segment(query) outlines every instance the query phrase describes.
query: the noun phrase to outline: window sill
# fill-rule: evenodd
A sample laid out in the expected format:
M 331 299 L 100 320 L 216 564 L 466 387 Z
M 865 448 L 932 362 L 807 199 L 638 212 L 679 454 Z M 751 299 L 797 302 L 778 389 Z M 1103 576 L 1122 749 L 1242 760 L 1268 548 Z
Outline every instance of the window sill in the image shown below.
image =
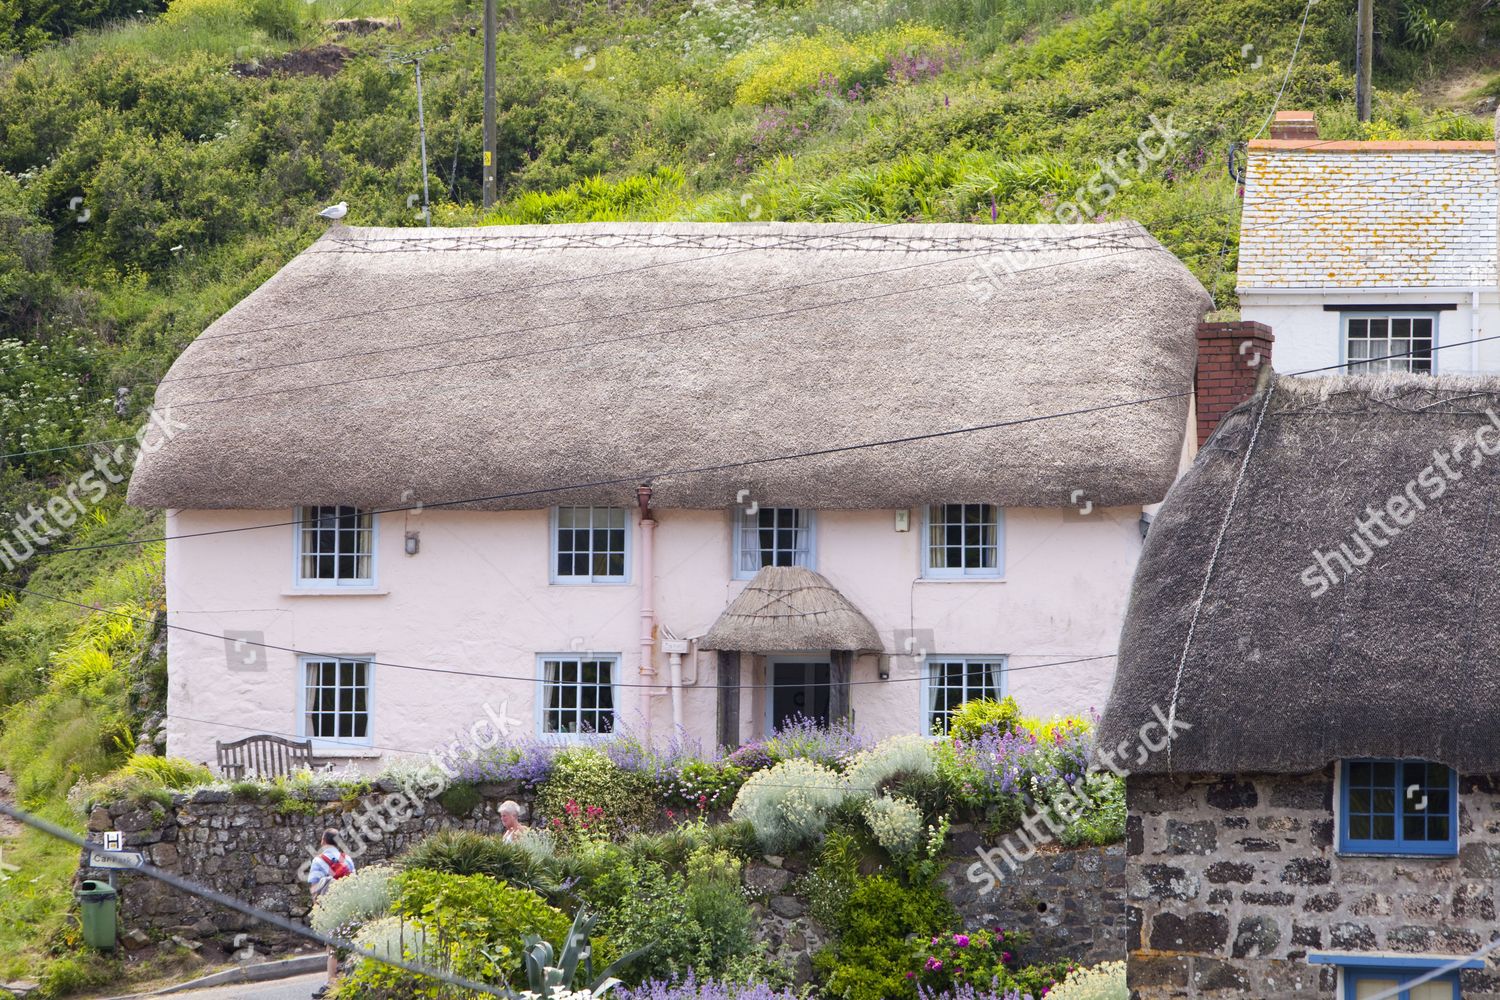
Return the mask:
M 362 597 L 385 596 L 389 595 L 390 590 L 368 587 L 321 588 L 306 587 L 304 588 L 290 588 L 282 591 L 280 596 L 289 597 L 318 597 L 347 596 Z
M 917 577 L 915 582 L 921 584 L 999 584 L 1007 582 L 1005 577 L 924 577 Z
M 623 579 L 619 580 L 579 580 L 553 579 L 549 581 L 550 586 L 565 587 L 593 587 L 614 588 L 627 587 L 631 586 L 631 581 Z
M 313 758 L 320 760 L 353 759 L 371 759 L 381 757 L 384 752 L 371 746 L 365 746 L 345 744 L 321 744 L 314 740 L 311 750 Z
M 1342 858 L 1362 858 L 1396 860 L 1408 859 L 1441 861 L 1458 858 L 1457 848 L 1445 848 L 1437 851 L 1386 850 L 1370 849 L 1339 849 L 1334 852 L 1336 856 Z

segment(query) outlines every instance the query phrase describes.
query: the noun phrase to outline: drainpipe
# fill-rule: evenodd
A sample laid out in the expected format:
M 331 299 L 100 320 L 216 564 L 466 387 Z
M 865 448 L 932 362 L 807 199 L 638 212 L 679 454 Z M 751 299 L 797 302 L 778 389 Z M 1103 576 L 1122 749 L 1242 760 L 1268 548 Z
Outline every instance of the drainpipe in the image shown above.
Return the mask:
M 650 509 L 652 489 L 649 485 L 640 485 L 636 491 L 640 510 L 641 544 L 640 570 L 641 576 L 641 596 L 640 663 L 639 670 L 641 686 L 639 703 L 643 725 L 646 731 L 643 735 L 649 737 L 652 688 L 656 675 L 654 658 L 656 625 L 654 603 L 654 532 L 656 521 Z

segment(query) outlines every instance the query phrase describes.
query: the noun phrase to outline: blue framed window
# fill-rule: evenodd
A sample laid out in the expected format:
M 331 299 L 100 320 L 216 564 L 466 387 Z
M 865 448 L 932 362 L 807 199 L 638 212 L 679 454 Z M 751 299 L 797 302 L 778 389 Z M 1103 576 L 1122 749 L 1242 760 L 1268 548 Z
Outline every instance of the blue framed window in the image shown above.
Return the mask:
M 1444 765 L 1418 760 L 1352 760 L 1343 762 L 1341 779 L 1339 852 L 1449 856 L 1457 854 L 1457 773 Z

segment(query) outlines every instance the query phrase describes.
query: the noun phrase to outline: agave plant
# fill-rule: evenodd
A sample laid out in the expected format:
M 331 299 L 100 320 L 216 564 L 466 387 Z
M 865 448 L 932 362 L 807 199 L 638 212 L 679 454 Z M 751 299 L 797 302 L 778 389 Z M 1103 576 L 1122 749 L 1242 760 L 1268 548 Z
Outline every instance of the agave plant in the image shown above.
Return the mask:
M 592 998 L 602 997 L 621 983 L 612 973 L 647 952 L 650 948 L 640 948 L 625 954 L 595 976 L 592 965 L 589 936 L 598 918 L 580 908 L 559 949 L 533 933 L 522 939 L 529 994 L 545 998 L 570 994 L 581 973 L 584 990 Z M 508 993 L 515 1000 L 526 994 Z

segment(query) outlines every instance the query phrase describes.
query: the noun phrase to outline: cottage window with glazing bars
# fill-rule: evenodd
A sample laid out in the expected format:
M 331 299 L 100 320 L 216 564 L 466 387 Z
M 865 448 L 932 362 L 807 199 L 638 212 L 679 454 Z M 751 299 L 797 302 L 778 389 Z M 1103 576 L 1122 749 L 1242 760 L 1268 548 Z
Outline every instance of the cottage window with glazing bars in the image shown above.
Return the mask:
M 1431 373 L 1433 369 L 1433 349 L 1435 320 L 1433 316 L 1360 314 L 1345 316 L 1346 358 L 1350 374 L 1396 372 Z
M 941 504 L 928 507 L 926 517 L 924 575 L 931 578 L 997 578 L 1003 576 L 1003 523 L 1000 509 L 994 504 Z
M 297 544 L 298 583 L 320 586 L 371 586 L 374 581 L 374 529 L 372 513 L 352 506 L 306 506 L 298 509 Z
M 370 704 L 371 663 L 367 660 L 348 658 L 305 658 L 303 662 L 304 680 L 303 704 L 304 708 L 302 735 L 313 739 L 367 744 L 371 736 Z
M 588 656 L 582 657 L 546 656 L 541 659 L 543 685 L 541 731 L 545 735 L 565 735 L 610 733 L 614 731 L 615 713 L 614 680 L 619 658 L 612 656 Z
M 553 551 L 553 582 L 586 583 L 621 583 L 627 580 L 627 559 L 629 538 L 628 513 L 622 508 L 590 507 L 559 507 L 554 510 Z
M 1340 851 L 1346 853 L 1405 854 L 1451 856 L 1457 854 L 1457 774 L 1444 765 L 1417 760 L 1353 760 L 1344 762 L 1341 777 Z
M 741 509 L 735 523 L 736 578 L 748 579 L 765 566 L 797 566 L 813 569 L 814 524 L 812 511 L 795 508 L 758 507 L 754 513 Z
M 965 702 L 983 699 L 998 700 L 1003 694 L 1004 657 L 969 658 L 935 657 L 927 660 L 925 681 L 926 731 L 929 735 L 942 736 L 949 734 L 952 717 Z

